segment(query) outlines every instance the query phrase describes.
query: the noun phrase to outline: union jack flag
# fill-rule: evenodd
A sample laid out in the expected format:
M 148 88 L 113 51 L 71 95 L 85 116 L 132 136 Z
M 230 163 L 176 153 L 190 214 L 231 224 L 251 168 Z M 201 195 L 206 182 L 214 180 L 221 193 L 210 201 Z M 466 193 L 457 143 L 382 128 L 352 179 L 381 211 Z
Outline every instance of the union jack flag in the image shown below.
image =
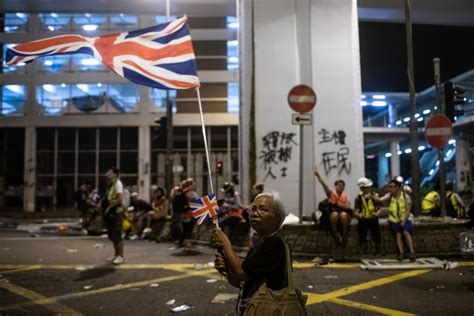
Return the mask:
M 6 66 L 13 66 L 22 62 L 27 63 L 44 56 L 81 53 L 91 55 L 100 61 L 117 74 L 135 83 L 159 89 L 184 89 L 195 88 L 200 86 L 197 74 L 194 53 L 186 16 L 174 21 L 138 30 L 101 36 L 92 38 L 79 35 L 63 35 L 25 43 L 16 46 L 7 50 L 6 57 Z
M 217 214 L 219 210 L 217 201 L 215 195 L 211 194 L 205 196 L 200 199 L 194 200 L 188 203 L 192 210 L 192 216 L 197 219 L 199 225 L 203 223 L 207 218 L 212 218 L 214 223 L 218 222 L 217 221 Z

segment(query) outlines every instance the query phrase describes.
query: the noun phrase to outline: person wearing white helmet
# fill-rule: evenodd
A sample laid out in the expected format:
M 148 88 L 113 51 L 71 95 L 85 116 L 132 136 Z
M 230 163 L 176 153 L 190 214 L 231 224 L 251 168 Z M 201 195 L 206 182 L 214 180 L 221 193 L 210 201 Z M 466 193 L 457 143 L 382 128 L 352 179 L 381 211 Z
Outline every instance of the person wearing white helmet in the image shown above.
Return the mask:
M 367 235 L 369 229 L 371 233 L 371 238 L 374 243 L 375 253 L 379 254 L 381 250 L 381 236 L 378 218 L 380 208 L 380 204 L 376 202 L 372 197 L 377 195 L 372 190 L 373 184 L 372 180 L 364 177 L 358 179 L 357 184 L 360 188 L 360 192 L 355 200 L 354 214 L 358 221 L 359 251 L 362 253 L 366 253 L 368 248 Z

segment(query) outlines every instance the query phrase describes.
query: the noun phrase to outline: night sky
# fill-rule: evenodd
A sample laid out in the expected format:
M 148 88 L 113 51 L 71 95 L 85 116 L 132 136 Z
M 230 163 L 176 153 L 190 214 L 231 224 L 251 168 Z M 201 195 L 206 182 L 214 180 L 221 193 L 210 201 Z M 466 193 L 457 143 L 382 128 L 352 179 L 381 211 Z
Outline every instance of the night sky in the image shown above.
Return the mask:
M 406 45 L 405 32 L 405 25 L 396 23 L 385 23 L 359 22 L 359 28 L 362 83 L 362 91 L 401 92 L 408 92 Z M 474 27 L 466 27 L 429 25 L 413 25 L 413 31 L 415 79 L 415 87 L 418 92 L 434 85 L 433 64 L 432 59 L 438 56 L 441 60 L 441 80 L 444 81 L 463 73 L 474 68 Z

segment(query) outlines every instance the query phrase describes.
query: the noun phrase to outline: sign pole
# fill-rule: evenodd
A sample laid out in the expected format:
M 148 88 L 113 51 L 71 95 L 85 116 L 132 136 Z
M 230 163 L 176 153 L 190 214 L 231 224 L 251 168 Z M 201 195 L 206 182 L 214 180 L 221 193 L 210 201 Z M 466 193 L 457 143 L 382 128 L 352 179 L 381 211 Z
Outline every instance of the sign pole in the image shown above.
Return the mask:
M 444 159 L 444 148 L 438 148 L 439 172 L 439 181 L 440 193 L 439 191 L 440 199 L 440 204 L 441 216 L 444 217 L 446 216 L 446 200 L 445 177 L 446 173 Z M 440 58 L 433 58 L 434 70 L 434 78 L 435 82 L 436 94 L 438 113 L 444 114 L 445 110 L 441 99 L 440 62 Z
M 299 167 L 299 223 L 302 223 L 303 219 L 303 177 L 304 155 L 304 140 L 303 125 L 300 125 L 299 129 L 300 137 L 300 146 Z

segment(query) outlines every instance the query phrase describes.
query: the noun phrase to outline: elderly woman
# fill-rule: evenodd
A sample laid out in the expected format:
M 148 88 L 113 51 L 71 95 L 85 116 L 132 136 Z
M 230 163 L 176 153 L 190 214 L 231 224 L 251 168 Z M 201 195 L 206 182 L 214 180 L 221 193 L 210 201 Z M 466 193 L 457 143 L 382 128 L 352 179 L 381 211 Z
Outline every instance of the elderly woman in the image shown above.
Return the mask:
M 256 232 L 258 239 L 250 249 L 245 259 L 242 260 L 233 250 L 232 246 L 227 236 L 219 229 L 214 230 L 213 239 L 220 248 L 215 255 L 215 268 L 227 278 L 230 284 L 236 287 L 240 287 L 240 293 L 237 305 L 237 311 L 239 315 L 244 315 L 246 304 L 252 296 L 265 281 L 268 289 L 275 290 L 280 290 L 288 287 L 285 241 L 277 234 L 285 217 L 285 211 L 281 201 L 276 193 L 262 193 L 257 195 L 253 203 L 248 210 L 250 217 L 250 223 L 252 227 Z

